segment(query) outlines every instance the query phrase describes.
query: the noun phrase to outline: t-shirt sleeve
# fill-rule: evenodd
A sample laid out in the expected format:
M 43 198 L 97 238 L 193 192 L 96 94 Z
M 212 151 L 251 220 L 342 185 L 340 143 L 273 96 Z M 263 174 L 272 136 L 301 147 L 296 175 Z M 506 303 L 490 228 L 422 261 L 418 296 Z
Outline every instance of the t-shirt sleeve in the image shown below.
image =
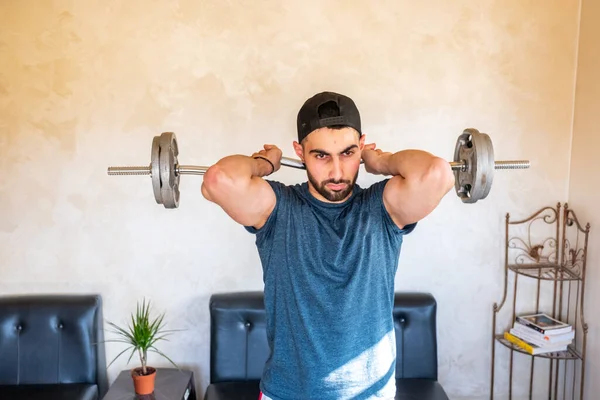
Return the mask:
M 284 185 L 278 181 L 265 180 L 272 188 L 275 194 L 276 198 L 276 202 L 275 206 L 264 225 L 258 229 L 252 226 L 243 226 L 248 232 L 257 236 L 257 240 L 260 240 L 264 237 L 270 235 L 276 220 L 278 214 L 283 206 L 285 194 Z
M 373 184 L 370 188 L 371 192 L 370 199 L 374 211 L 381 213 L 383 218 L 383 221 L 389 232 L 396 235 L 406 235 L 411 233 L 417 225 L 417 222 L 411 223 L 401 228 L 395 223 L 386 208 L 383 199 L 383 193 L 386 185 L 390 178 L 388 178 Z

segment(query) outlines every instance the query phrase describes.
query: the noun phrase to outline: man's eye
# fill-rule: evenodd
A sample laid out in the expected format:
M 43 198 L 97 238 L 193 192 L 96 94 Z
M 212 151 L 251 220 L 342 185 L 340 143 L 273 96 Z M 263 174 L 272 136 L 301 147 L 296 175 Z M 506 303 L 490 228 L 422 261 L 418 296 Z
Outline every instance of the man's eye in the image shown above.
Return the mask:
M 354 153 L 354 151 L 346 151 L 348 152 L 344 152 L 343 155 L 348 156 L 352 156 Z
M 326 157 L 326 155 L 321 153 L 322 154 L 316 154 L 316 158 L 321 159 Z

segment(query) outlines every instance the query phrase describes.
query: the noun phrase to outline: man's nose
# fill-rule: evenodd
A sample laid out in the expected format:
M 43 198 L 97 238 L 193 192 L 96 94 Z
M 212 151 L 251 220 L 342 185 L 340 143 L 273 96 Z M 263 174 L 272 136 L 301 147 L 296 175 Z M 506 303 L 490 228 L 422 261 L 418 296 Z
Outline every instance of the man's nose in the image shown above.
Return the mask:
M 332 167 L 330 173 L 330 177 L 331 179 L 335 179 L 337 181 L 341 180 L 343 177 L 342 163 L 340 162 L 339 158 L 334 157 L 333 159 L 332 157 Z

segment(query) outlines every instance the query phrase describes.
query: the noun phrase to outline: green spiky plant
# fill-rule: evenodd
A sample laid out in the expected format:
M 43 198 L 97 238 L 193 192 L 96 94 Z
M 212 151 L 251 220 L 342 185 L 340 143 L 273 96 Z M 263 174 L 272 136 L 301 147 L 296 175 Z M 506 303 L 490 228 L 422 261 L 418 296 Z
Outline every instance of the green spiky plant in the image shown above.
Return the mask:
M 151 304 L 144 299 L 141 306 L 138 301 L 136 313 L 131 315 L 131 320 L 126 329 L 119 326 L 109 321 L 107 323 L 115 329 L 113 333 L 117 334 L 120 338 L 106 341 L 128 344 L 127 348 L 119 353 L 110 363 L 108 367 L 129 350 L 131 351 L 127 364 L 131 361 L 132 357 L 137 353 L 140 359 L 141 365 L 141 375 L 148 375 L 148 369 L 147 363 L 148 359 L 148 352 L 154 352 L 162 356 L 178 369 L 180 368 L 167 356 L 156 347 L 157 342 L 163 340 L 169 340 L 165 337 L 178 330 L 164 330 L 164 313 L 152 319 L 150 316 Z

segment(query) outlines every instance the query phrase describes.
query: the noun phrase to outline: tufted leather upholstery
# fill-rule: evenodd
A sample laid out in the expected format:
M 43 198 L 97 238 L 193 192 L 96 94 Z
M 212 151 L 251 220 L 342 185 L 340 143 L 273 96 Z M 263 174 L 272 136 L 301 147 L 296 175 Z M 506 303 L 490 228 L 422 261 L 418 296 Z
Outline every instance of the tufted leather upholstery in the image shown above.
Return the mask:
M 437 380 L 437 357 L 436 302 L 432 295 L 424 293 L 396 293 L 393 312 L 396 340 L 397 353 L 396 362 L 396 378 L 421 378 L 433 380 Z
M 262 374 L 262 370 L 270 351 L 267 341 L 265 315 L 262 292 L 242 292 L 244 293 L 221 294 L 213 295 L 210 302 L 211 324 L 211 363 L 210 378 L 211 382 L 259 380 Z
M 102 303 L 99 295 L 23 295 L 17 296 L 0 297 L 0 400 L 9 399 L 33 399 L 93 400 L 102 399 L 108 388 L 103 331 Z
M 211 359 L 210 382 L 205 395 L 205 400 L 256 400 L 259 393 L 259 383 L 263 368 L 270 351 L 267 344 L 263 292 L 236 292 L 215 294 L 211 297 L 209 306 L 211 318 Z M 437 378 L 436 302 L 432 295 L 425 293 L 396 293 L 393 314 L 397 347 L 396 377 L 397 387 L 396 400 L 449 400 Z

